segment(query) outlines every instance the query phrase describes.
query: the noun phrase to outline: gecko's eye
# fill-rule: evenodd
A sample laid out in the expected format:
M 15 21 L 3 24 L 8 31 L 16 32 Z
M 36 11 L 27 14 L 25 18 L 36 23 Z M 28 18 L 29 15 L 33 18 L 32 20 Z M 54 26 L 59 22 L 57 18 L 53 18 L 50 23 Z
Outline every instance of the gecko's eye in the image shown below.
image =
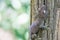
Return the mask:
M 45 9 L 43 12 L 46 13 Z

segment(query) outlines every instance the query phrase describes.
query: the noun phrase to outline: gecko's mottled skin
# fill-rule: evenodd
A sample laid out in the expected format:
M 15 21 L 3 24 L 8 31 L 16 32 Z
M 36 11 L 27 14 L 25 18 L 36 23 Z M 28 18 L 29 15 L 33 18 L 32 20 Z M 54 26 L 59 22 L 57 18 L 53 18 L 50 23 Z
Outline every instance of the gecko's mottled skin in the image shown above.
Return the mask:
M 31 25 L 29 29 L 30 29 L 30 34 L 31 40 L 35 40 L 32 38 L 32 35 L 37 33 L 38 32 L 40 27 L 39 27 L 48 16 L 48 11 L 47 13 L 46 6 L 44 5 L 37 11 L 39 12 L 37 16 L 37 18 Z

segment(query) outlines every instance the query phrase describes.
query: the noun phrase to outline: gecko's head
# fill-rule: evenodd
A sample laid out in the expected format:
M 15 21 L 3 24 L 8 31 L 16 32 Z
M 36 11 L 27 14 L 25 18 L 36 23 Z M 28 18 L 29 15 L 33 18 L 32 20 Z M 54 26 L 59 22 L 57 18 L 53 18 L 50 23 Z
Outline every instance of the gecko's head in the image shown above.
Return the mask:
M 39 12 L 40 16 L 44 18 L 46 18 L 48 15 L 48 11 L 46 6 L 44 5 L 40 8 Z

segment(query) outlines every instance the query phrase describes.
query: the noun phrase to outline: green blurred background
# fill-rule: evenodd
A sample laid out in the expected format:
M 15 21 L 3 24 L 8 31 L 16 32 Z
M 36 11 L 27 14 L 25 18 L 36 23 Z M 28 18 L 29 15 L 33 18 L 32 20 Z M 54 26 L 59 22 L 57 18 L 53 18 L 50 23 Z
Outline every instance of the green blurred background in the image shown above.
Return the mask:
M 4 29 L 4 31 L 8 31 L 8 29 L 11 33 L 12 31 L 12 33 L 16 39 L 17 40 L 28 40 L 29 36 L 29 30 L 28 29 L 30 25 L 30 0 L 0 0 L 0 28 Z M 0 31 L 0 33 L 1 33 L 1 32 Z

